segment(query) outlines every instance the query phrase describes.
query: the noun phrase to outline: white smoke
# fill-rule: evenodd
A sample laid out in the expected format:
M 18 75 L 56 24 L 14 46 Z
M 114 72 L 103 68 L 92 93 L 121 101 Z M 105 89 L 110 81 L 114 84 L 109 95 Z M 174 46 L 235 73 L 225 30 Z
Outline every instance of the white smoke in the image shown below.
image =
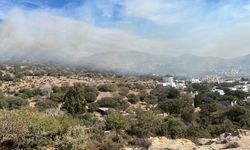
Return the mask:
M 133 34 L 116 29 L 98 27 L 79 21 L 68 18 L 53 15 L 40 10 L 28 12 L 18 9 L 13 9 L 5 18 L 4 22 L 0 26 L 0 52 L 2 57 L 20 58 L 32 58 L 51 61 L 55 61 L 70 62 L 81 59 L 84 57 L 95 53 L 109 51 L 133 51 L 133 50 L 146 52 L 150 52 L 167 46 L 167 44 L 159 40 L 147 39 L 141 38 Z

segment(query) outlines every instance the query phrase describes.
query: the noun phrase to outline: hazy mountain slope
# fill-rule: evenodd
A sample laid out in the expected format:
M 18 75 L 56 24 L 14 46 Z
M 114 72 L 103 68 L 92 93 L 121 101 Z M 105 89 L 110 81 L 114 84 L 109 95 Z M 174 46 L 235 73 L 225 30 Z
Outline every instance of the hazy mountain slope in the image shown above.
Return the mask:
M 155 55 L 133 51 L 125 51 L 123 52 L 109 52 L 97 54 L 91 56 L 84 59 L 84 64 L 86 64 L 90 67 L 97 69 L 112 71 L 126 72 L 129 73 L 151 73 L 157 71 L 157 68 L 166 62 L 167 62 L 168 57 L 165 56 Z
M 233 75 L 236 73 L 246 74 L 250 73 L 250 59 L 250 55 L 242 57 L 231 59 L 225 59 L 214 57 L 206 57 L 198 56 L 187 54 L 176 57 L 163 56 L 144 53 L 133 51 L 124 51 L 122 52 L 109 52 L 92 55 L 92 56 L 85 58 L 84 63 L 89 65 L 87 66 L 95 69 L 99 69 L 107 71 L 116 71 L 126 73 L 132 73 L 147 74 L 152 73 L 163 74 L 186 75 L 202 75 L 206 74 Z

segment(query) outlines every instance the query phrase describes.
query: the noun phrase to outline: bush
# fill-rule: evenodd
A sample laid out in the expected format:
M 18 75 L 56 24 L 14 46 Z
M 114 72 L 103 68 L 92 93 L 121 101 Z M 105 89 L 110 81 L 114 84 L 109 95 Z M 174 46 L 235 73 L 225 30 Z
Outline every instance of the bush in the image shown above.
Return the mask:
M 247 112 L 247 111 L 244 107 L 240 106 L 235 106 L 237 107 L 232 107 L 227 113 L 227 117 L 232 121 L 236 122 L 240 122 L 244 117 L 244 116 Z
M 0 109 L 8 109 L 9 107 L 9 105 L 7 101 L 6 100 L 1 98 L 0 101 Z
M 81 114 L 85 112 L 86 112 L 86 107 L 87 103 L 84 96 L 84 92 L 83 87 L 79 85 L 74 85 L 76 86 L 71 87 L 67 93 L 65 95 L 64 99 L 64 103 L 62 107 L 63 109 L 67 110 L 67 112 L 73 115 L 73 116 Z
M 70 118 L 66 116 L 60 117 L 47 117 L 42 113 L 34 111 L 26 110 L 13 110 L 11 111 L 0 111 L 0 137 L 1 145 L 7 147 L 6 149 L 42 149 L 47 146 L 54 146 L 56 136 L 66 130 L 71 126 L 74 126 L 75 121 Z
M 127 97 L 129 102 L 133 104 L 135 104 L 140 101 L 139 97 L 137 95 L 133 94 L 129 94 Z
M 107 117 L 106 121 L 106 125 L 108 129 L 114 129 L 116 133 L 116 137 L 118 141 L 118 135 L 120 132 L 120 130 L 125 129 L 128 127 L 128 122 L 127 118 L 123 116 L 123 115 L 117 112 L 111 112 Z
M 84 89 L 84 93 L 86 101 L 89 103 L 94 102 L 99 94 L 98 90 L 94 87 L 88 86 L 87 85 Z
M 98 119 L 94 114 L 89 113 L 85 113 L 85 114 L 78 116 L 78 118 L 80 121 L 80 123 L 84 125 L 94 127 L 92 126 L 96 124 L 97 123 L 98 123 L 99 120 Z
M 141 101 L 145 101 L 146 99 L 149 95 L 147 91 L 144 90 L 142 91 L 138 94 L 138 96 L 140 100 Z
M 13 81 L 14 79 L 10 74 L 6 74 L 2 76 L 1 79 L 1 80 L 6 81 Z
M 188 106 L 187 106 L 181 109 L 180 115 L 181 113 L 181 118 L 187 122 L 192 122 L 194 119 L 194 107 L 190 105 Z
M 127 96 L 127 95 L 129 92 L 129 88 L 125 87 L 120 87 L 119 90 L 119 94 L 122 96 Z
M 21 90 L 20 88 L 19 93 L 22 93 L 22 97 L 25 98 L 30 98 L 34 96 L 33 91 L 29 89 L 25 88 L 22 89 Z
M 87 93 L 83 93 L 86 95 L 84 95 L 87 102 L 90 103 L 95 102 L 95 101 L 97 97 L 98 96 L 94 93 L 89 92 Z
M 149 111 L 138 111 L 135 116 L 128 117 L 130 118 L 130 128 L 128 129 L 128 133 L 132 135 L 136 135 L 138 137 L 147 137 L 156 135 L 157 132 L 159 128 L 161 121 L 153 112 Z
M 113 92 L 117 90 L 117 86 L 113 84 L 105 84 L 98 86 L 98 90 L 102 92 Z
M 99 106 L 97 103 L 89 103 L 88 106 L 88 111 L 90 112 L 94 112 L 98 110 Z
M 39 100 L 35 105 L 36 108 L 38 108 L 38 110 L 43 111 L 50 108 L 57 108 L 57 104 L 54 102 L 50 100 Z
M 168 135 L 172 138 L 174 139 L 179 138 L 181 138 L 185 136 L 186 126 L 179 118 L 171 118 L 167 120 L 166 124 L 167 128 L 166 126 L 167 135 Z
M 59 92 L 61 93 L 52 93 L 50 97 L 51 100 L 55 102 L 63 102 L 65 94 L 66 93 Z
M 164 87 L 158 87 L 154 89 L 150 92 L 150 95 L 155 96 L 157 97 L 159 101 L 163 101 L 163 100 L 167 99 L 168 95 L 168 91 L 169 93 L 168 88 Z
M 101 107 L 115 108 L 124 110 L 129 107 L 129 106 L 128 102 L 127 102 L 120 97 L 105 97 L 103 98 L 96 103 Z
M 182 109 L 186 106 L 187 102 L 183 101 L 185 100 L 177 99 L 170 99 L 159 103 L 158 106 L 159 109 L 164 112 L 172 114 L 180 114 Z
M 178 90 L 174 88 L 170 88 L 168 92 L 168 94 L 167 98 L 172 99 L 174 99 L 179 98 L 180 94 L 179 90 Z
M 159 101 L 163 101 L 167 99 L 175 99 L 180 97 L 180 93 L 177 89 L 173 88 L 159 87 L 158 87 L 154 89 L 149 93 L 155 96 L 157 96 Z
M 62 150 L 66 149 L 75 150 L 85 150 L 87 141 L 86 143 L 87 136 L 85 132 L 85 128 L 81 126 L 72 126 L 74 127 L 70 127 L 63 135 L 58 138 L 61 140 L 59 140 L 57 145 L 56 146 L 57 149 L 62 149 Z
M 4 98 L 0 100 L 0 106 L 1 104 L 0 108 L 3 109 L 18 109 L 28 106 L 29 103 L 28 100 L 18 97 L 6 97 L 8 98 Z

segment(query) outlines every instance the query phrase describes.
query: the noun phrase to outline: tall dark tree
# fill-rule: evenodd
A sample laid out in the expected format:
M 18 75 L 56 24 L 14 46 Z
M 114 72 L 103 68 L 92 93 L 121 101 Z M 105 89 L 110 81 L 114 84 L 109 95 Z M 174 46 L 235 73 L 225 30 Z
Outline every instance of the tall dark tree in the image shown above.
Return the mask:
M 83 87 L 79 85 L 74 85 L 76 86 L 71 87 L 67 93 L 65 95 L 64 100 L 63 109 L 65 109 L 71 114 L 74 116 L 86 112 L 86 107 L 87 103 L 85 99 L 84 93 L 84 89 Z

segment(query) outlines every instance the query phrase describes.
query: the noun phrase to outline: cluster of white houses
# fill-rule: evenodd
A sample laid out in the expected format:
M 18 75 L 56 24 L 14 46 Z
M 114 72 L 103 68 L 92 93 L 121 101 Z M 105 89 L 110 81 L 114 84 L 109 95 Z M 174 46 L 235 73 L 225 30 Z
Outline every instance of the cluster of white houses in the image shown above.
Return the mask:
M 188 81 L 191 83 L 200 83 L 204 82 L 213 83 L 233 83 L 237 81 L 240 83 L 232 87 L 229 87 L 230 90 L 235 91 L 237 90 L 246 92 L 250 91 L 250 84 L 246 81 L 240 81 L 240 78 L 227 79 L 215 76 L 208 76 L 200 79 L 196 78 L 193 78 Z M 183 90 L 187 87 L 186 82 L 186 80 L 175 80 L 174 77 L 163 77 L 162 79 L 162 83 L 159 84 L 165 87 L 171 87 L 176 88 L 182 90 Z M 224 91 L 220 89 L 215 88 L 210 91 L 212 92 L 217 92 L 221 95 L 224 95 L 225 93 Z
M 165 87 L 171 87 L 176 88 L 182 90 L 183 90 L 187 87 L 186 86 L 185 80 L 174 80 L 174 77 L 163 77 L 163 81 L 162 85 Z
M 158 83 L 161 85 L 165 87 L 170 87 L 182 90 L 186 89 L 187 85 L 186 84 L 187 82 L 192 83 L 196 83 L 198 84 L 203 82 L 212 83 L 238 83 L 238 84 L 232 87 L 229 87 L 230 90 L 235 91 L 239 90 L 240 91 L 249 92 L 250 90 L 250 86 L 249 82 L 245 81 L 241 81 L 240 78 L 225 79 L 225 78 L 223 79 L 216 76 L 214 77 L 206 77 L 201 79 L 195 78 L 192 79 L 188 81 L 186 80 L 175 80 L 174 77 L 163 77 L 162 82 L 163 83 Z M 220 95 L 224 95 L 226 94 L 225 91 L 216 87 L 215 87 L 210 91 L 212 92 L 216 92 L 220 94 Z M 232 107 L 233 106 L 237 104 L 237 100 L 233 101 L 231 103 Z M 249 96 L 243 101 L 246 101 L 250 103 L 250 96 Z M 197 95 L 198 93 L 199 92 L 195 92 L 194 95 Z M 199 111 L 198 109 L 197 111 Z

